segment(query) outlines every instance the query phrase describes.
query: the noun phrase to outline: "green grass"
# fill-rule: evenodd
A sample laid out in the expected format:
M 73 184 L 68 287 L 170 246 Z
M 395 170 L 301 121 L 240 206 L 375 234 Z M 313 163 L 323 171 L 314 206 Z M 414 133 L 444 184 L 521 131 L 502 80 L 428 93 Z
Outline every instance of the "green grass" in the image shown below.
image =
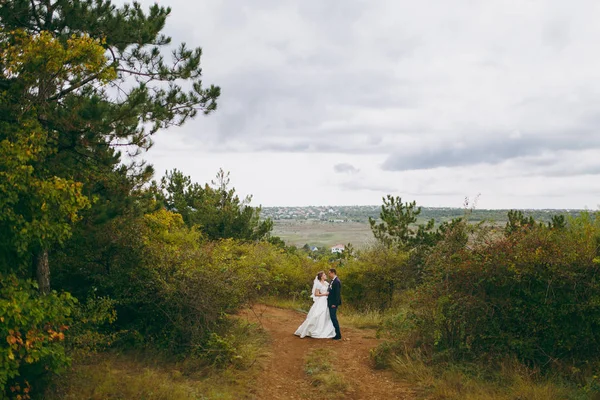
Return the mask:
M 297 247 L 301 247 L 307 244 L 328 248 L 339 243 L 343 244 L 352 243 L 357 249 L 373 241 L 373 235 L 368 223 L 349 222 L 341 223 L 314 221 L 286 220 L 284 221 L 275 221 L 274 225 L 273 234 L 280 237 L 289 245 L 293 245 Z
M 90 399 L 94 400 L 115 399 L 173 400 L 192 399 L 240 399 L 251 398 L 250 394 L 259 370 L 257 361 L 265 355 L 266 345 L 264 336 L 259 329 L 254 326 L 240 322 L 232 327 L 230 334 L 235 336 L 236 356 L 235 361 L 225 368 L 217 369 L 200 359 L 191 357 L 177 360 L 152 351 L 135 350 L 120 353 L 115 351 L 90 355 L 73 364 L 71 370 L 65 375 L 56 377 L 42 397 L 48 400 Z
M 332 357 L 332 353 L 330 349 L 323 348 L 319 349 L 314 349 L 309 352 L 305 358 L 304 371 L 309 378 L 312 385 L 318 388 L 325 393 L 330 393 L 335 390 L 336 396 L 340 396 L 349 389 L 350 385 L 344 378 L 342 375 L 336 372 L 329 361 Z

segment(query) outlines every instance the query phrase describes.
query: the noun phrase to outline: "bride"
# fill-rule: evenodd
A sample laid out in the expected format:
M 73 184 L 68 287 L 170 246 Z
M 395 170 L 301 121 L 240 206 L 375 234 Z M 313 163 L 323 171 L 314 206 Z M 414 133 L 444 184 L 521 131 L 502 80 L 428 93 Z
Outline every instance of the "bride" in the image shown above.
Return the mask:
M 335 329 L 331 320 L 327 300 L 329 286 L 325 278 L 325 273 L 321 270 L 313 282 L 313 287 L 311 296 L 314 302 L 305 320 L 300 327 L 294 333 L 302 338 L 308 336 L 315 338 L 333 338 L 336 334 Z

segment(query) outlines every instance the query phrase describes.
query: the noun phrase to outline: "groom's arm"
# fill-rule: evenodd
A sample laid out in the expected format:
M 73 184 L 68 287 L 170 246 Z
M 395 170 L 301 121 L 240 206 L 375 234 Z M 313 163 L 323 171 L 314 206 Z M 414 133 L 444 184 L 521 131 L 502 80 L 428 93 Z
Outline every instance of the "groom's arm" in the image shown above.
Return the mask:
M 336 307 L 341 304 L 340 288 L 341 288 L 340 282 L 336 280 L 336 281 L 333 282 L 332 286 L 332 290 L 330 294 L 332 298 L 332 307 Z
M 338 281 L 340 280 L 336 280 L 336 295 L 335 299 L 336 303 L 338 306 L 341 305 L 341 283 Z

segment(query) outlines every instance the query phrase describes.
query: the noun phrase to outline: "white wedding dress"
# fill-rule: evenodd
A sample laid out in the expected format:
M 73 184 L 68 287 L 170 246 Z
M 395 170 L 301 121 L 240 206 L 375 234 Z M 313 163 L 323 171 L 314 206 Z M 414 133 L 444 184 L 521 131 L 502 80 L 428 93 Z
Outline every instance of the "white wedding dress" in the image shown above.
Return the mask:
M 315 338 L 333 338 L 336 334 L 335 329 L 332 323 L 327 302 L 327 296 L 313 296 L 314 302 L 305 320 L 300 327 L 296 330 L 295 335 L 299 336 L 303 338 L 307 336 Z M 328 285 L 326 281 L 323 285 L 321 282 L 317 281 L 314 285 L 322 294 L 328 291 Z

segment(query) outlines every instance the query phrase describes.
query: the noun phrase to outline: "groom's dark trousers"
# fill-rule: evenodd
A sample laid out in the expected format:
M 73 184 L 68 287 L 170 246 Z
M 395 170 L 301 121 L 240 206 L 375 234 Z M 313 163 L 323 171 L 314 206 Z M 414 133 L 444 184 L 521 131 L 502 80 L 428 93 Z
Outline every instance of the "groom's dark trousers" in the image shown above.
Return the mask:
M 341 339 L 341 334 L 339 324 L 337 317 L 337 306 L 335 307 L 331 307 L 332 306 L 329 307 L 331 320 L 335 329 L 336 334 L 335 339 Z
M 333 339 L 341 339 L 341 334 L 339 324 L 337 317 L 337 311 L 341 303 L 341 284 L 339 278 L 335 277 L 333 281 L 331 282 L 329 294 L 327 300 L 331 319 L 335 329 L 336 335 Z

